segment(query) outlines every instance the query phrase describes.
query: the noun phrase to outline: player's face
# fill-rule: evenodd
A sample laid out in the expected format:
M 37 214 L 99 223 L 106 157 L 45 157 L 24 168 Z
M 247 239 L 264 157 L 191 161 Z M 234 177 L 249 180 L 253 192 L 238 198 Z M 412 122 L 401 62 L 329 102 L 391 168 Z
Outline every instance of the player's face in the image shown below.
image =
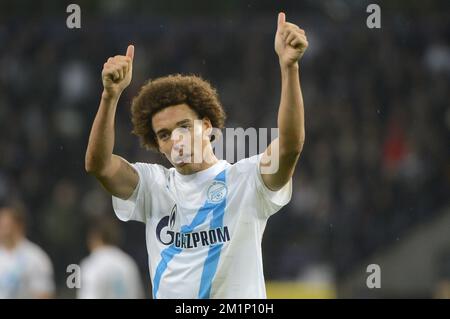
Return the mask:
M 207 132 L 211 125 L 209 119 L 199 119 L 196 113 L 186 104 L 179 104 L 181 105 L 170 106 L 155 114 L 152 119 L 152 125 L 158 141 L 159 149 L 174 166 L 182 172 L 187 173 L 191 172 L 196 165 L 200 164 L 203 160 L 203 152 L 204 148 L 209 142 L 209 138 Z
M 9 213 L 7 208 L 2 208 L 4 209 L 0 209 L 0 243 L 7 241 L 9 241 L 16 233 L 19 229 L 19 227 L 15 221 L 12 215 Z

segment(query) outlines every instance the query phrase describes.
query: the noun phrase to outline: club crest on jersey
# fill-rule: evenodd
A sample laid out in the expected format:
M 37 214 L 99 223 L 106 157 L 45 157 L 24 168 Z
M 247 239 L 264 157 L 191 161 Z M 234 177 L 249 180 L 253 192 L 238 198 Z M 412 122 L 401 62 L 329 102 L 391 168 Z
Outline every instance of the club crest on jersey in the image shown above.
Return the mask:
M 214 203 L 218 203 L 222 202 L 225 198 L 227 194 L 227 187 L 225 183 L 221 181 L 215 181 L 208 187 L 207 192 L 207 197 L 209 202 Z

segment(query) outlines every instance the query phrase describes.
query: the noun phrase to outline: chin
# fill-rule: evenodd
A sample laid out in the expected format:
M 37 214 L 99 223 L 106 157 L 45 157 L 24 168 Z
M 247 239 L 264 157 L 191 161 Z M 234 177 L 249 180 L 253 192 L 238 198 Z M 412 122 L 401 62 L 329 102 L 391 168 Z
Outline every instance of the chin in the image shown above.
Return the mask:
M 192 169 L 192 167 L 191 163 L 187 163 L 181 162 L 182 163 L 174 164 L 174 167 L 180 172 L 185 174 L 190 172 Z

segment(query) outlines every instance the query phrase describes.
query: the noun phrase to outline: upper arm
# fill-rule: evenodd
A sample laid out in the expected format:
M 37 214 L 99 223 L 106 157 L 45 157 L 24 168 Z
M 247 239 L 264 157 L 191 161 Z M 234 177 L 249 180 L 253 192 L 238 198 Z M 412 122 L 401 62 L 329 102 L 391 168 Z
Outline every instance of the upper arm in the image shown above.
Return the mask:
M 100 174 L 96 175 L 96 177 L 100 182 L 105 189 L 112 195 L 119 198 L 124 199 L 128 199 L 133 193 L 139 181 L 139 176 L 137 172 L 128 161 L 121 157 L 114 154 L 113 153 L 111 161 L 107 168 Z
M 275 191 L 280 190 L 292 177 L 294 173 L 296 164 L 297 164 L 300 154 L 296 152 L 287 152 L 279 148 L 279 138 L 277 138 L 266 149 L 261 158 L 260 167 L 261 176 L 264 183 L 270 190 Z

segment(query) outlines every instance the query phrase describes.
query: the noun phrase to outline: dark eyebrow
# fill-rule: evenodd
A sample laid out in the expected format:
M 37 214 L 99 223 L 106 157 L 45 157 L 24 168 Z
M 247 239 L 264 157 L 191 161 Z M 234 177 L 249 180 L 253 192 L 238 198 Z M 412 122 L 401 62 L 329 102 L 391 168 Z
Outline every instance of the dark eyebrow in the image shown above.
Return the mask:
M 181 125 L 190 123 L 192 121 L 189 119 L 184 119 L 176 123 L 176 126 L 180 126 Z M 167 131 L 168 133 L 170 129 L 164 128 L 161 129 L 156 132 L 156 135 L 160 135 L 159 134 Z
M 179 126 L 183 124 L 187 124 L 191 122 L 191 120 L 189 119 L 184 119 L 184 120 L 177 122 L 176 125 Z

